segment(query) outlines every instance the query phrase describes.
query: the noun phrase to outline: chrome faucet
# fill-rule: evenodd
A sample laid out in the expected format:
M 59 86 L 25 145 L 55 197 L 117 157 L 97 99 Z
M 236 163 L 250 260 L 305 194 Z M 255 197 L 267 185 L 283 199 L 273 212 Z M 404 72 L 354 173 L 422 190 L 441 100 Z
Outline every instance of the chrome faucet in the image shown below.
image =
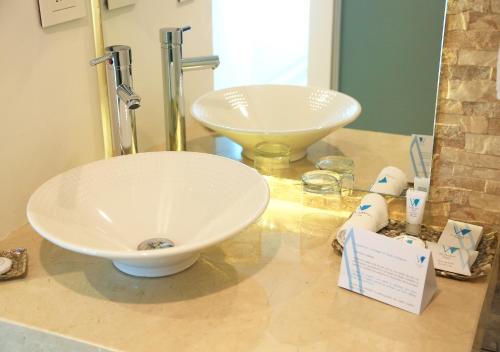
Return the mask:
M 128 154 L 133 154 L 137 152 L 137 142 L 135 116 L 135 109 L 140 108 L 141 99 L 133 90 L 131 48 L 123 45 L 114 45 L 105 48 L 106 54 L 103 56 L 89 61 L 92 66 L 106 62 L 106 66 L 109 104 L 111 117 L 111 128 L 113 151 L 113 156 Z
M 211 56 L 192 58 L 182 58 L 183 31 L 184 32 L 192 28 L 188 26 L 180 28 L 164 28 L 160 29 L 160 37 L 162 57 L 164 107 L 165 117 L 166 139 L 166 150 L 181 151 L 186 150 L 185 111 L 183 89 L 183 72 L 191 70 L 196 70 L 208 68 L 215 69 L 219 64 L 219 56 Z

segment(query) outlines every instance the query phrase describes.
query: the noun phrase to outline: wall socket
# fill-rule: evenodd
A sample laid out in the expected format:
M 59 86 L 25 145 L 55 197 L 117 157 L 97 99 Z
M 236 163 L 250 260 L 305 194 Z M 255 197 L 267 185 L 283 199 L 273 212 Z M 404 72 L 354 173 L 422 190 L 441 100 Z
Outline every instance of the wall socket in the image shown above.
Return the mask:
M 41 24 L 43 28 L 85 17 L 86 13 L 85 0 L 38 0 L 40 13 Z

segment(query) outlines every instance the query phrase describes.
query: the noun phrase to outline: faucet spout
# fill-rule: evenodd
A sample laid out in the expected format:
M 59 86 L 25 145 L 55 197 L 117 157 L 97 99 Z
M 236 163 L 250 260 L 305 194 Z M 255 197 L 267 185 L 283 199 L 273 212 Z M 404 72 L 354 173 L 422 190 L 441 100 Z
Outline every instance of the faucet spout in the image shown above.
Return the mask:
M 205 69 L 209 68 L 211 69 L 215 69 L 220 65 L 220 61 L 218 56 L 214 55 L 215 56 L 207 56 L 191 58 L 186 58 L 182 59 L 182 69 L 184 72 L 189 71 Z
M 160 29 L 160 36 L 162 60 L 163 84 L 164 105 L 165 119 L 166 149 L 173 151 L 181 151 L 186 150 L 185 109 L 183 81 L 183 73 L 187 71 L 198 70 L 208 68 L 215 69 L 219 64 L 219 56 L 208 56 L 192 58 L 182 58 L 183 33 L 192 27 L 187 26 L 178 28 L 164 28 Z
M 120 99 L 124 102 L 128 109 L 133 110 L 134 110 L 140 107 L 141 100 L 140 96 L 138 96 L 128 84 L 122 84 L 117 87 L 117 88 L 116 92 Z

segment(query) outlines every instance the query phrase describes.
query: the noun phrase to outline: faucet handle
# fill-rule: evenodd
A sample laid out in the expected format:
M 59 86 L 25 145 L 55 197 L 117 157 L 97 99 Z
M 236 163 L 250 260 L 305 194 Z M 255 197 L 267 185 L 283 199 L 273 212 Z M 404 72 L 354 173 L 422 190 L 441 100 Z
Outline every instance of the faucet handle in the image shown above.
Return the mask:
M 191 26 L 184 26 L 182 27 L 171 27 L 161 28 L 160 31 L 160 41 L 162 44 L 171 45 L 171 44 L 176 45 L 182 45 L 183 41 L 183 32 L 189 31 L 191 28 Z
M 110 53 L 107 54 L 97 58 L 95 58 L 89 61 L 89 62 L 91 66 L 95 66 L 102 63 L 107 61 L 108 60 L 112 59 L 112 54 Z
M 131 47 L 124 45 L 113 45 L 105 48 L 106 54 L 100 57 L 90 60 L 90 65 L 94 66 L 102 63 L 107 62 L 111 65 L 118 67 L 123 66 L 129 66 L 132 64 L 132 60 Z

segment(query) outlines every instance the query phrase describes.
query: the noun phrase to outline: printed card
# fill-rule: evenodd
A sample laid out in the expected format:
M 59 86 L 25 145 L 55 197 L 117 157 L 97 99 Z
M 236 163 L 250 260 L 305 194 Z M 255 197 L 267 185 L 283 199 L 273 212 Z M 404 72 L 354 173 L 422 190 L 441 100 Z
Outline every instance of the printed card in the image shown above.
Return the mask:
M 437 289 L 434 269 L 430 251 L 424 248 L 408 246 L 394 239 L 365 230 L 351 228 L 344 242 L 343 253 L 338 285 L 349 290 L 383 302 L 419 315 L 430 301 Z

